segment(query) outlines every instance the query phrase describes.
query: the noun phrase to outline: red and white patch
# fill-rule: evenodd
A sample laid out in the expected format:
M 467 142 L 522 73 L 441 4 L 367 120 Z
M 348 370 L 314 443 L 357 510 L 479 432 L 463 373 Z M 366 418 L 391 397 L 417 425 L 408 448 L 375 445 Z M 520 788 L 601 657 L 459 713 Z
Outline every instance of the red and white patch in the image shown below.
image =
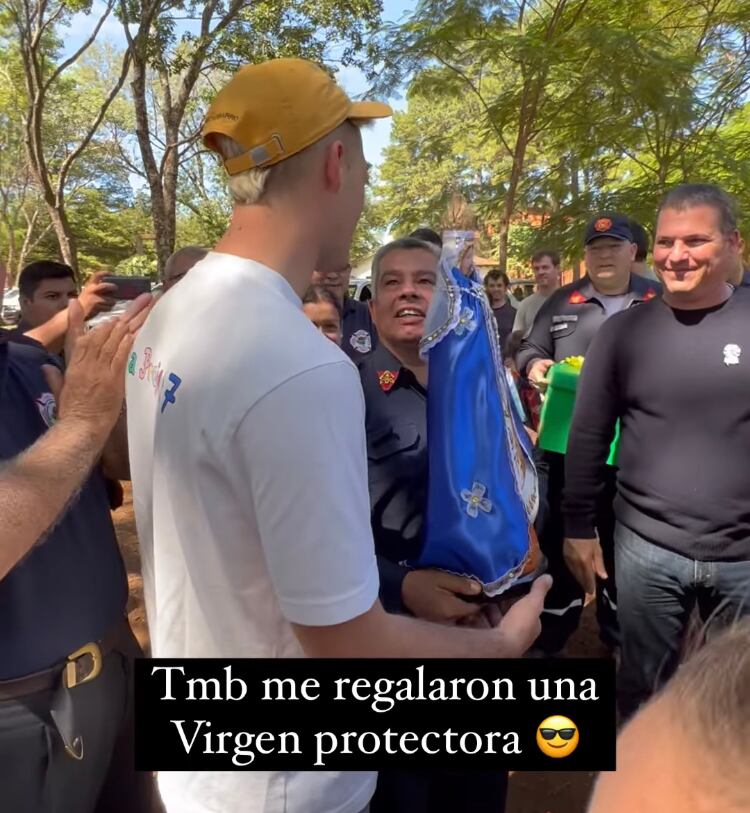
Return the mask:
M 398 377 L 399 371 L 394 372 L 387 370 L 385 371 L 378 371 L 378 378 L 380 387 L 384 392 L 388 392 L 392 389 L 396 382 Z

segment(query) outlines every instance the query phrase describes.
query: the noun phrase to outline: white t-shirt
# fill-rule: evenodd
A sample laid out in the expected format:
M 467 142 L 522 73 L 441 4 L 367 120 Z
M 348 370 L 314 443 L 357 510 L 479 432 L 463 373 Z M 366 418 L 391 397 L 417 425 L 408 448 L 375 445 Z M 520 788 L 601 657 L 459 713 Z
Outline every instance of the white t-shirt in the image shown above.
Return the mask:
M 259 263 L 213 252 L 157 303 L 136 341 L 127 376 L 128 426 L 135 512 L 143 562 L 144 594 L 154 657 L 297 657 L 303 654 L 289 623 L 322 626 L 339 624 L 367 612 L 378 597 L 378 575 L 370 525 L 363 396 L 356 368 L 302 313 L 300 300 L 282 276 Z M 255 772 L 167 773 L 159 774 L 160 788 L 168 813 L 356 813 L 366 806 L 375 788 L 375 772 Z
M 548 297 L 540 292 L 535 292 L 524 299 L 518 304 L 515 318 L 513 326 L 513 332 L 522 331 L 524 337 L 528 334 L 532 326 L 537 313 Z

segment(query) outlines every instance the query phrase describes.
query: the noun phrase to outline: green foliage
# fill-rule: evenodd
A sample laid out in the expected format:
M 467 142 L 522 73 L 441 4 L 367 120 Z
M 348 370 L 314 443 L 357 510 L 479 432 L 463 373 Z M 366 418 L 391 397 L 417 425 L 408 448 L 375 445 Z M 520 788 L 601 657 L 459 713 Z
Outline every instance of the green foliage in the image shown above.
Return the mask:
M 670 185 L 691 180 L 713 181 L 742 196 L 750 179 L 750 109 L 746 105 L 750 82 L 750 4 L 723 0 L 702 4 L 673 0 L 537 0 L 497 3 L 490 0 L 424 0 L 404 24 L 390 27 L 378 43 L 383 64 L 374 86 L 393 91 L 408 77 L 408 109 L 395 120 L 377 193 L 382 218 L 401 230 L 419 221 L 437 223 L 454 193 L 460 193 L 478 216 L 480 229 L 491 239 L 495 256 L 506 256 L 510 271 L 540 246 L 560 247 L 570 262 L 580 259 L 583 224 L 597 209 L 612 208 L 626 212 L 651 229 L 659 198 Z M 537 227 L 516 225 L 527 212 L 544 216 Z M 478 150 L 470 141 L 479 136 Z
M 407 108 L 394 117 L 391 140 L 355 236 L 350 256 L 355 263 L 374 252 L 388 230 L 397 237 L 425 224 L 437 229 L 477 219 L 482 256 L 506 257 L 508 272 L 525 272 L 531 252 L 541 247 L 557 247 L 571 263 L 580 258 L 583 224 L 598 209 L 620 209 L 652 229 L 658 199 L 671 184 L 693 180 L 716 182 L 743 200 L 750 183 L 750 3 L 725 0 L 697 3 L 680 0 L 422 0 L 405 23 L 378 28 L 382 0 L 269 0 L 235 5 L 228 0 L 155 0 L 153 23 L 143 29 L 145 0 L 120 0 L 114 12 L 137 39 L 132 48 L 145 54 L 147 134 L 156 180 L 149 178 L 148 156 L 136 139 L 135 90 L 129 78 L 68 174 L 62 193 L 84 274 L 102 267 L 129 273 L 151 273 L 165 250 L 160 223 L 170 226 L 167 243 L 213 245 L 225 230 L 231 211 L 222 168 L 198 145 L 197 136 L 208 100 L 238 65 L 278 56 L 306 56 L 329 66 L 359 65 L 368 72 L 378 95 L 405 89 Z M 13 18 L 22 8 L 20 0 L 7 0 L 0 9 L 0 252 L 12 271 L 32 258 L 61 255 L 49 210 L 26 154 L 23 121 L 29 106 L 19 33 Z M 49 88 L 41 130 L 52 186 L 68 156 L 81 144 L 118 74 L 122 56 L 101 38 Z M 91 12 L 91 23 L 102 8 L 88 0 L 50 0 L 44 13 L 53 17 L 42 38 L 45 77 L 60 63 L 74 12 Z M 167 167 L 170 149 L 177 151 L 176 168 Z M 743 224 L 743 236 L 750 243 L 750 221 Z M 184 108 L 177 102 L 184 89 L 189 90 Z M 144 190 L 163 192 L 151 201 Z
M 118 275 L 127 276 L 146 276 L 150 277 L 154 280 L 158 279 L 157 267 L 157 263 L 155 255 L 150 255 L 139 254 L 122 261 L 117 265 L 115 270 Z
M 376 189 L 378 218 L 390 226 L 395 234 L 404 234 L 426 223 L 439 230 L 446 220 L 447 210 L 453 198 L 458 195 L 470 204 L 493 192 L 500 181 L 503 164 L 496 146 L 488 144 L 481 131 L 481 114 L 479 102 L 474 99 L 463 100 L 450 94 L 435 105 L 435 92 L 429 88 L 439 86 L 441 77 L 446 78 L 446 71 L 432 70 L 421 75 L 409 91 L 407 111 L 394 115 L 391 143 L 385 150 L 385 158 Z
M 354 235 L 350 252 L 350 261 L 355 265 L 374 254 L 377 249 L 382 245 L 385 232 L 382 222 L 379 218 L 377 210 L 372 201 L 371 197 L 368 195 L 363 213 L 359 221 Z

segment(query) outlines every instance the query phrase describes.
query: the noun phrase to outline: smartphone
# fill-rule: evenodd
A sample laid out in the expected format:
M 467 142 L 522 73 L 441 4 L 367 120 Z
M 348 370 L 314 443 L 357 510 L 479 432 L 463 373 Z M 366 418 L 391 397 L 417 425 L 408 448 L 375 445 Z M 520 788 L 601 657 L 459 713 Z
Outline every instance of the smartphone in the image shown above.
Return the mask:
M 108 275 L 101 278 L 101 282 L 111 284 L 116 286 L 116 290 L 112 294 L 113 298 L 120 300 L 133 300 L 142 294 L 151 292 L 151 280 L 146 277 Z

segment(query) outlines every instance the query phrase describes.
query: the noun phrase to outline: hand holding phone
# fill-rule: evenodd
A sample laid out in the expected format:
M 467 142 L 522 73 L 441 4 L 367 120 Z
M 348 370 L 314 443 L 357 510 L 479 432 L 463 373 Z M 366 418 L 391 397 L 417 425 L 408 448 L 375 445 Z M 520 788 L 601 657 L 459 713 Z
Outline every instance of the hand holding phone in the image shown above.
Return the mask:
M 111 296 L 117 300 L 133 300 L 142 294 L 151 292 L 151 280 L 147 277 L 124 276 L 112 275 L 106 275 L 101 278 L 100 282 L 114 286 Z

